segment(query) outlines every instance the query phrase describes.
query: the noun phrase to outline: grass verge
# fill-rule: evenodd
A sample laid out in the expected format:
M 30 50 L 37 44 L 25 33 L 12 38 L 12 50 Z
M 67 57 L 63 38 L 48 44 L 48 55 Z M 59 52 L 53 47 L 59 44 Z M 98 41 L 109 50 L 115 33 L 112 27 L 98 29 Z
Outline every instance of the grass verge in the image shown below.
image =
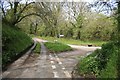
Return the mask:
M 56 40 L 61 43 L 66 44 L 72 44 L 77 45 L 81 45 L 88 46 L 86 45 L 90 44 L 94 46 L 102 46 L 102 44 L 108 43 L 104 41 L 84 41 L 72 39 L 63 38 L 59 38 L 49 37 L 44 37 L 36 36 L 39 38 L 53 42 L 55 40 Z M 33 36 L 32 35 L 32 37 L 33 37 Z
M 46 42 L 45 45 L 51 52 L 58 52 L 69 51 L 73 49 L 69 46 L 61 43 L 55 42 Z

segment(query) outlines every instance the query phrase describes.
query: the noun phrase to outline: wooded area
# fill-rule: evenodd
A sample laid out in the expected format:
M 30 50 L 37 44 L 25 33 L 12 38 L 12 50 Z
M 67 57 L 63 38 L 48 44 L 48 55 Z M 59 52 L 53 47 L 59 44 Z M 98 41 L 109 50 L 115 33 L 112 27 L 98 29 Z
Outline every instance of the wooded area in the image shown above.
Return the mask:
M 78 3 L 72 2 L 61 2 L 63 3 L 57 2 L 36 2 L 38 3 L 32 2 L 27 2 L 24 4 L 17 2 L 11 3 L 13 2 L 9 2 L 10 4 L 10 8 L 12 9 L 7 9 L 3 4 L 2 8 L 3 16 L 3 21 L 7 22 L 14 25 L 19 25 L 19 28 L 29 34 L 33 34 L 41 36 L 46 36 L 59 37 L 59 35 L 64 35 L 64 37 L 69 38 L 84 40 L 106 40 L 104 41 L 112 40 L 114 35 L 116 34 L 116 29 L 117 21 L 115 16 L 117 9 L 116 11 L 116 7 L 113 9 L 111 13 L 107 15 L 93 11 L 90 9 L 92 8 L 88 2 L 76 2 Z M 8 6 L 7 4 L 6 6 Z

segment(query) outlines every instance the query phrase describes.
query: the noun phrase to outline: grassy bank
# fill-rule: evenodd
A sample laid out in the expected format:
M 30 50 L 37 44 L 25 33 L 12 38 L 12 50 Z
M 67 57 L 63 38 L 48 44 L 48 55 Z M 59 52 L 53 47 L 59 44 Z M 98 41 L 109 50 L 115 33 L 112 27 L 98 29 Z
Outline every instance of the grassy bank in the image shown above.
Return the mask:
M 90 77 L 105 78 L 117 78 L 118 76 L 118 72 L 119 74 L 118 69 L 119 71 L 118 65 L 119 61 L 118 63 L 118 53 L 120 52 L 120 48 L 119 50 L 118 47 L 119 43 L 111 42 L 112 43 L 108 43 L 104 45 L 103 45 L 101 50 L 97 50 L 90 55 L 85 58 L 82 59 L 84 60 L 79 61 L 79 65 L 78 63 L 77 68 L 78 74 L 84 77 Z
M 103 44 L 108 43 L 104 41 L 84 41 L 71 39 L 61 38 L 47 37 L 43 37 L 37 36 L 37 37 L 45 40 L 52 41 L 56 40 L 61 43 L 68 44 L 82 45 L 88 46 L 86 45 L 91 44 L 94 46 L 101 46 Z M 34 37 L 33 35 L 32 37 Z
M 73 49 L 69 46 L 61 43 L 55 42 L 51 43 L 53 42 L 46 42 L 45 45 L 51 52 L 58 52 L 69 51 Z
M 41 46 L 39 42 L 38 41 L 34 50 L 34 53 L 40 54 L 41 48 Z
M 3 23 L 2 28 L 2 65 L 3 67 L 8 64 L 10 63 L 8 62 L 11 62 L 16 56 L 20 54 L 20 52 L 22 52 L 24 50 L 33 43 L 32 39 L 31 38 L 26 35 L 28 34 L 26 34 L 18 29 L 18 28 L 15 27 L 17 26 L 13 26 L 7 25 Z

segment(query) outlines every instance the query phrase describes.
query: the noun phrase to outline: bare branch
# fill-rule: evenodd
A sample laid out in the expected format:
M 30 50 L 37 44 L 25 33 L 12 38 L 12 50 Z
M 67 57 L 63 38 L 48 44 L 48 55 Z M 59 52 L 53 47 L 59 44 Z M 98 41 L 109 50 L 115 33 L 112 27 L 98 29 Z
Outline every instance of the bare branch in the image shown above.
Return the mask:
M 13 8 L 13 4 L 10 2 L 9 2 L 11 9 Z
M 36 13 L 31 13 L 29 14 L 28 14 L 22 17 L 17 21 L 16 20 L 15 24 L 19 22 L 23 19 L 29 16 L 34 15 L 41 17 L 41 15 Z
M 36 2 L 32 2 L 28 4 L 26 1 L 25 7 L 24 5 L 23 10 L 22 8 L 18 14 L 20 14 L 30 5 Z
M 5 13 L 4 6 L 4 2 L 1 2 L 1 6 L 0 7 L 2 11 L 4 17 L 5 17 Z

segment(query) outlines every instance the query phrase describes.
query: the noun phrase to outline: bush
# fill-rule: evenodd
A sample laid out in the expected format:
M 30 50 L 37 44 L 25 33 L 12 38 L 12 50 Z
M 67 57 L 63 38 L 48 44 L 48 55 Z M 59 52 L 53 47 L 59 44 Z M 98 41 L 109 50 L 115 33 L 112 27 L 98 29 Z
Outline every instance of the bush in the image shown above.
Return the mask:
M 79 62 L 78 67 L 77 65 L 78 72 L 80 75 L 84 75 L 84 77 L 88 77 L 88 75 L 91 76 L 91 75 L 95 77 L 104 78 L 102 77 L 107 78 L 117 78 L 119 73 L 118 71 L 119 71 L 118 65 L 119 67 L 118 53 L 120 52 L 120 48 L 118 51 L 118 43 L 116 42 L 111 42 L 109 43 L 108 43 L 104 45 L 103 45 L 101 50 L 97 50 L 88 56 L 83 59 L 83 60 Z
M 79 62 L 77 68 L 78 66 L 78 73 L 83 76 L 86 77 L 88 77 L 88 73 L 90 77 L 91 76 L 97 76 L 99 73 L 98 66 L 98 62 L 96 60 L 97 55 L 95 54 L 100 52 L 99 48 L 98 50 L 97 50 L 91 54 L 84 58 L 82 58 L 84 59 Z

